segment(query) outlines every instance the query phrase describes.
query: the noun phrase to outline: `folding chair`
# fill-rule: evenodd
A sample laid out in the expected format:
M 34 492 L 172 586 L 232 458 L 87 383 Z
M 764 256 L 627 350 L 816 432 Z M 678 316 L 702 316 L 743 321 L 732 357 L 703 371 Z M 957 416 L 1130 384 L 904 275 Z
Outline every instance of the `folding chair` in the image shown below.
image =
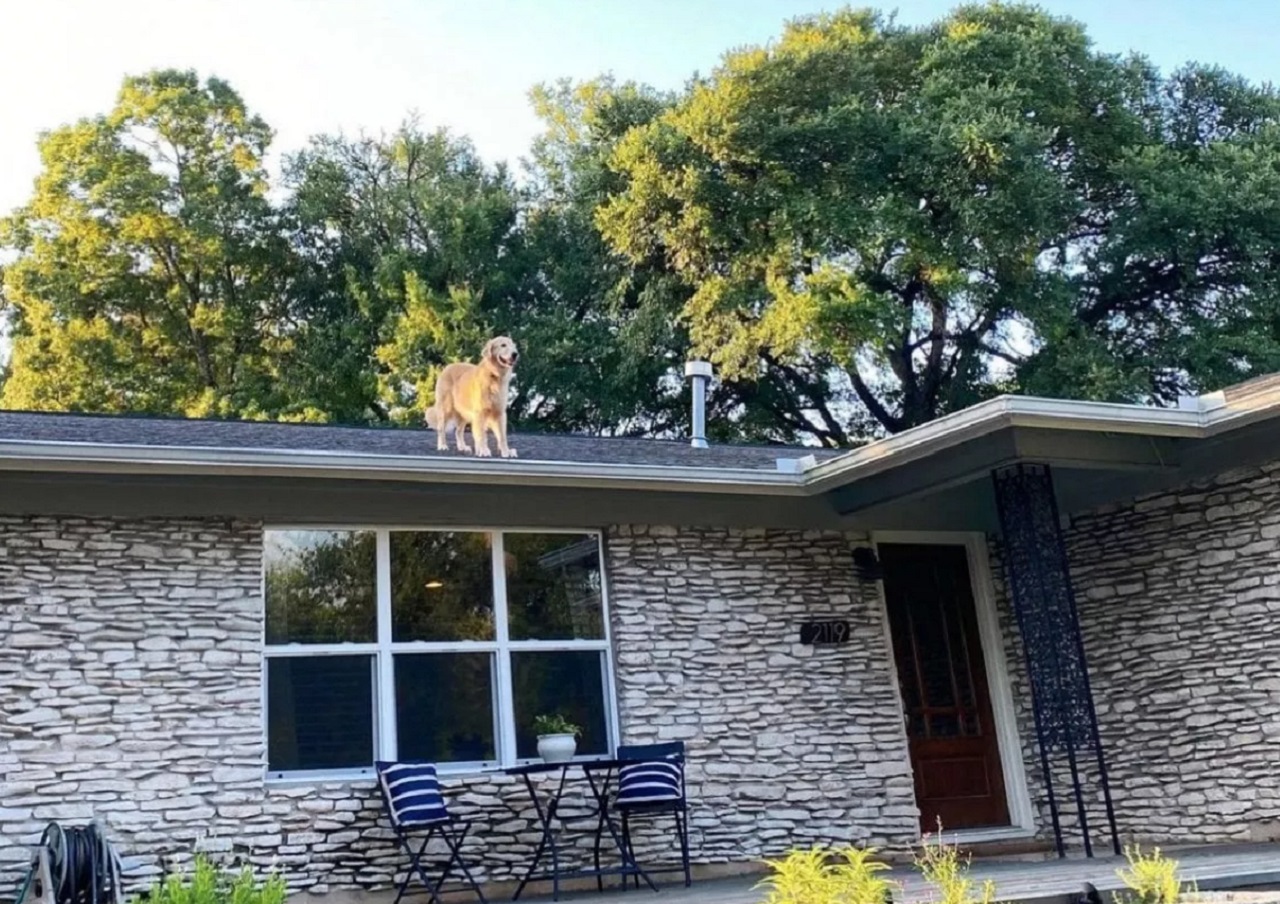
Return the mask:
M 432 904 L 442 904 L 440 892 L 455 867 L 482 904 L 488 904 L 462 856 L 462 848 L 471 826 L 469 821 L 452 816 L 448 811 L 434 763 L 397 763 L 380 761 L 375 764 L 380 792 L 393 829 L 400 844 L 409 856 L 410 866 L 398 890 L 394 904 L 399 904 L 414 876 L 418 877 L 430 897 Z M 428 863 L 424 861 L 428 846 L 435 837 L 441 838 L 449 853 L 447 860 Z M 426 831 L 416 852 L 412 844 L 414 833 L 422 830 Z M 428 873 L 428 867 L 440 868 L 439 878 L 433 881 Z
M 686 887 L 691 886 L 688 831 L 688 809 L 684 776 L 685 748 L 682 741 L 644 745 L 622 745 L 618 747 L 616 759 L 621 762 L 618 772 L 618 790 L 614 805 L 621 816 L 623 841 L 630 858 L 636 861 L 631 836 L 631 822 L 634 818 L 671 814 L 674 818 L 676 832 L 680 847 L 682 868 Z M 645 867 L 647 872 L 670 872 L 679 870 L 656 870 Z M 634 883 L 639 887 L 639 876 Z

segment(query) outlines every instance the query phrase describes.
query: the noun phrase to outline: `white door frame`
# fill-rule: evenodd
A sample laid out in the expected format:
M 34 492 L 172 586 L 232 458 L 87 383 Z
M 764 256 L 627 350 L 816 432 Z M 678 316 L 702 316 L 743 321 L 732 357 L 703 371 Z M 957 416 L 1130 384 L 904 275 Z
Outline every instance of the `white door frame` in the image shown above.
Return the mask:
M 984 828 L 943 832 L 945 839 L 972 842 L 1030 837 L 1035 834 L 1035 820 L 1028 787 L 1025 764 L 1012 694 L 1004 643 L 1000 628 L 986 536 L 980 532 L 942 532 L 876 531 L 871 534 L 872 545 L 900 543 L 961 546 L 965 548 L 1001 761 L 1010 820 L 1009 827 Z M 884 591 L 883 582 L 877 582 L 891 672 L 900 709 L 905 711 L 903 707 Z

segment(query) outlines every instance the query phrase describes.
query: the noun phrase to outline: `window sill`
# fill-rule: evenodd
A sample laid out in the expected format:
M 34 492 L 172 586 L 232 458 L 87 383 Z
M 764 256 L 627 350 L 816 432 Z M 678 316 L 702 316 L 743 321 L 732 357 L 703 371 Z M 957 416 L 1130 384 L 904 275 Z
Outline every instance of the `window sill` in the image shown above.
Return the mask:
M 268 789 L 328 785 L 343 785 L 376 784 L 376 773 L 371 769 L 284 773 L 266 776 L 264 783 Z M 495 778 L 503 775 L 506 769 L 542 762 L 538 757 L 519 759 L 510 764 L 485 763 L 437 764 L 437 774 L 442 778 L 464 779 L 471 778 Z M 570 763 L 591 762 L 609 758 L 609 754 L 574 756 Z
M 365 783 L 374 785 L 377 775 L 371 770 L 352 770 L 336 772 L 301 772 L 266 775 L 264 783 L 267 788 L 286 788 L 290 787 L 344 784 L 352 785 Z

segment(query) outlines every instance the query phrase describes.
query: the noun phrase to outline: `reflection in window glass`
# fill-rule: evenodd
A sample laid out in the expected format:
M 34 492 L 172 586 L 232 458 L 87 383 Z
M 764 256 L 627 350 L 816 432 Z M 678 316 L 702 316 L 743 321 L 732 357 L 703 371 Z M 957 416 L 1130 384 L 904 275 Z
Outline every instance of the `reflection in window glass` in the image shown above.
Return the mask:
M 604 704 L 603 651 L 519 651 L 512 653 L 513 683 L 518 758 L 537 757 L 537 736 L 532 727 L 537 715 L 560 713 L 583 729 L 576 748 L 579 755 L 608 754 L 606 714 Z
M 430 653 L 426 654 L 399 654 L 394 657 L 399 759 L 437 762 L 474 762 L 493 761 L 496 757 L 493 705 L 492 653 Z
M 376 539 L 373 531 L 304 531 L 267 531 L 264 546 L 264 558 L 266 609 L 266 640 L 268 644 L 311 643 L 374 642 L 376 638 Z
M 373 656 L 331 655 L 312 657 L 280 657 L 267 659 L 268 771 L 279 772 L 370 767 L 373 757 Z
M 504 764 L 537 757 L 534 717 L 557 712 L 582 727 L 578 750 L 583 756 L 609 753 L 609 693 L 599 537 L 588 534 L 502 532 L 502 556 L 496 555 L 498 533 L 347 528 L 264 531 L 266 724 L 268 769 L 272 774 L 369 770 L 375 759 L 392 757 L 441 763 Z M 378 724 L 384 710 L 397 740 L 387 751 L 380 748 Z M 506 631 L 501 631 L 495 615 L 503 606 L 494 570 L 505 580 Z M 509 750 L 504 741 L 514 731 L 516 746 Z
M 510 636 L 514 640 L 604 639 L 599 539 L 591 535 L 557 534 L 504 533 Z
M 481 641 L 494 639 L 492 556 L 490 536 L 484 533 L 440 532 L 392 532 L 390 536 L 392 620 L 393 641 Z

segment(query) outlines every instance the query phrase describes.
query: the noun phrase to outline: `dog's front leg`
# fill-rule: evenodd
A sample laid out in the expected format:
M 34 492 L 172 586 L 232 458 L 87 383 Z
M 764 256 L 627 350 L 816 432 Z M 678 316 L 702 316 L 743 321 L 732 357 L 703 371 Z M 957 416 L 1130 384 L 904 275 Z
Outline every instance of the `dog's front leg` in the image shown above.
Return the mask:
M 500 454 L 505 458 L 513 458 L 517 457 L 517 453 L 515 449 L 509 447 L 507 433 L 507 413 L 505 407 L 501 412 L 495 426 L 495 433 L 497 437 L 498 446 Z
M 483 410 L 472 423 L 472 434 L 475 445 L 475 455 L 479 457 L 491 457 L 487 434 L 488 428 L 488 420 Z

